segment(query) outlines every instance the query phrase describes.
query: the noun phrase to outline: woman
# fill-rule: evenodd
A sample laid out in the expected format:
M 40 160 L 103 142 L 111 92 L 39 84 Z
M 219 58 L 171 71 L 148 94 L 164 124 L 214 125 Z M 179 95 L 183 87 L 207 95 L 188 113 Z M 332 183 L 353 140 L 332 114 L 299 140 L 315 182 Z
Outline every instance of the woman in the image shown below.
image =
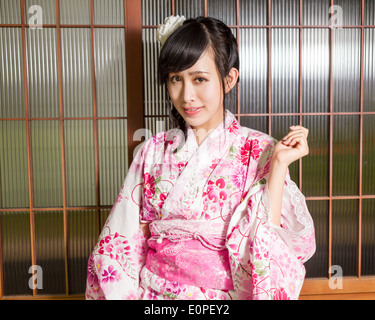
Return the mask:
M 282 141 L 278 142 L 266 134 L 241 126 L 230 112 L 224 109 L 225 94 L 234 88 L 238 80 L 239 61 L 237 44 L 228 26 L 215 19 L 201 17 L 184 21 L 179 16 L 168 18 L 158 31 L 163 45 L 159 60 L 159 80 L 166 84 L 173 104 L 172 114 L 177 123 L 177 129 L 159 133 L 143 144 L 136 155 L 120 192 L 89 261 L 86 299 L 298 299 L 305 275 L 304 262 L 312 256 L 315 250 L 314 228 L 304 197 L 289 176 L 287 165 L 308 154 L 307 129 L 295 125 Z

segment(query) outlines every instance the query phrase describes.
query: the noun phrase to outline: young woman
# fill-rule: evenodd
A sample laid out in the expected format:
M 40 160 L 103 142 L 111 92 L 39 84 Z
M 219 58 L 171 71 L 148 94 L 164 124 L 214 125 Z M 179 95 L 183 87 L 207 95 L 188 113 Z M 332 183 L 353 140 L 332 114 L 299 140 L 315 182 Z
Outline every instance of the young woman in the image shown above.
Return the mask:
M 172 112 L 178 129 L 161 132 L 143 144 L 136 155 L 120 192 L 89 261 L 86 299 L 298 299 L 305 275 L 303 263 L 315 253 L 314 227 L 303 196 L 294 182 L 290 180 L 288 169 L 289 164 L 308 154 L 307 129 L 295 125 L 280 143 L 262 132 L 240 126 L 235 117 L 224 108 L 225 95 L 234 88 L 238 80 L 239 61 L 237 43 L 230 30 L 224 23 L 215 19 L 201 17 L 184 21 L 179 16 L 168 19 L 159 29 L 163 46 L 159 60 L 159 79 L 166 84 L 173 104 Z

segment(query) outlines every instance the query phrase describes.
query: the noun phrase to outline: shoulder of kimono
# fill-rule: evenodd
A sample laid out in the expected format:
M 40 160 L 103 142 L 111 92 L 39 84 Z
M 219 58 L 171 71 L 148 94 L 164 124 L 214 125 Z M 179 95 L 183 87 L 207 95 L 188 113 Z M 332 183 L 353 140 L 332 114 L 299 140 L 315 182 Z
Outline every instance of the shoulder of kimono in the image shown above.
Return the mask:
M 144 159 L 145 155 L 150 156 L 155 153 L 159 153 L 160 151 L 164 151 L 165 143 L 169 143 L 173 141 L 173 137 L 179 134 L 180 129 L 169 129 L 171 130 L 162 131 L 152 136 L 153 137 L 146 139 L 142 144 L 141 143 L 142 147 L 141 155 Z
M 271 136 L 267 134 L 257 130 L 241 126 L 241 133 L 243 137 L 245 137 L 246 140 L 257 140 L 263 144 L 269 144 L 273 146 L 277 143 L 277 140 Z

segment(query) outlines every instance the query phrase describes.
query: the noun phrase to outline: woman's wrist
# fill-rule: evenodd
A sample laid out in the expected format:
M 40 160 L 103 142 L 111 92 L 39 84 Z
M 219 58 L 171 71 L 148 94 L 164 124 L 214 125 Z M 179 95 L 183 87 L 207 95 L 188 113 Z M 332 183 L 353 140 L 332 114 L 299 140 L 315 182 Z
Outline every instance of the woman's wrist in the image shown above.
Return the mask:
M 286 175 L 288 166 L 285 163 L 281 162 L 276 158 L 272 157 L 268 182 L 268 190 L 270 195 L 271 209 L 271 213 L 272 215 L 271 220 L 274 224 L 279 226 L 281 222 L 281 213 L 282 201 L 283 189 Z
M 286 171 L 289 165 L 290 164 L 286 163 L 277 157 L 278 156 L 273 155 L 271 159 L 271 167 L 277 168 L 281 170 L 285 170 Z

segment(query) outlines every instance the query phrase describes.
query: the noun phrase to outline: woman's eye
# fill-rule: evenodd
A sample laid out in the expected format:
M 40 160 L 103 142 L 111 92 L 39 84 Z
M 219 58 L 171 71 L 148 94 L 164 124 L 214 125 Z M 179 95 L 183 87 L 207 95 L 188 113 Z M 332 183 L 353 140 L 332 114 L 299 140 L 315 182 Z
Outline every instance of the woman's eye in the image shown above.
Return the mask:
M 207 80 L 204 78 L 198 77 L 200 78 L 196 78 L 196 82 L 201 83 L 202 83 Z
M 176 76 L 172 76 L 170 79 L 170 82 L 175 83 L 179 82 L 180 81 L 180 77 Z

